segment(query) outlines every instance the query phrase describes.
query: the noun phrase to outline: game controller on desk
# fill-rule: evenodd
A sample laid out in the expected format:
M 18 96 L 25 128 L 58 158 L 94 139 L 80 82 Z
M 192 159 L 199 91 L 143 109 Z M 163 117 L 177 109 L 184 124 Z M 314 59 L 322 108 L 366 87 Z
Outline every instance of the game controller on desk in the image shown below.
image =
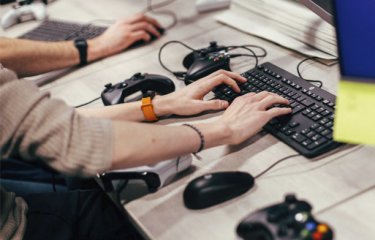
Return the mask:
M 16 23 L 24 21 L 25 19 L 29 20 L 30 19 L 35 19 L 40 21 L 46 19 L 47 16 L 46 7 L 43 3 L 32 3 L 34 4 L 19 6 L 14 8 L 5 13 L 1 19 L 1 25 L 3 29 L 6 29 L 16 24 Z
M 287 195 L 284 202 L 269 206 L 256 212 L 250 214 L 241 221 L 237 228 L 237 233 L 243 240 L 333 240 L 333 231 L 329 226 L 316 220 L 311 213 L 312 207 L 308 202 L 299 200 L 293 195 Z
M 179 79 L 183 79 L 186 85 L 187 85 L 216 71 L 221 69 L 231 71 L 230 64 L 230 59 L 243 56 L 255 58 L 255 65 L 259 64 L 258 63 L 258 58 L 266 56 L 268 54 L 264 48 L 258 46 L 252 45 L 225 46 L 219 45 L 214 41 L 210 42 L 209 46 L 205 48 L 198 49 L 194 49 L 182 42 L 178 41 L 171 41 L 166 43 L 160 48 L 159 53 L 159 61 L 162 67 L 173 74 Z M 184 67 L 186 68 L 186 71 L 182 72 L 173 71 L 168 68 L 164 64 L 161 59 L 161 54 L 164 48 L 171 43 L 178 43 L 193 51 L 185 56 L 182 62 Z M 231 53 L 229 52 L 236 49 L 243 49 L 252 54 L 244 53 Z M 262 51 L 262 54 L 257 54 L 250 48 L 256 48 Z
M 110 83 L 106 84 L 101 96 L 104 105 L 113 105 L 123 103 L 125 102 L 125 98 L 137 92 L 142 91 L 140 92 L 145 93 L 148 91 L 153 91 L 159 94 L 164 95 L 174 91 L 175 87 L 173 81 L 166 77 L 160 75 L 152 74 L 146 74 L 136 73 L 130 78 L 114 85 Z

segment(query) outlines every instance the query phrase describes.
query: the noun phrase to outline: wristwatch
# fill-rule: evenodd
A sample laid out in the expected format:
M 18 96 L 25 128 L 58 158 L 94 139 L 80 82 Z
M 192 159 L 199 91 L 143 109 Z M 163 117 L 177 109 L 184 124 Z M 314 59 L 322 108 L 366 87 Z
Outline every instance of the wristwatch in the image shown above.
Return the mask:
M 87 51 L 88 45 L 86 40 L 82 38 L 78 38 L 74 40 L 74 44 L 77 49 L 79 53 L 80 61 L 79 66 L 83 66 L 83 65 L 87 64 Z

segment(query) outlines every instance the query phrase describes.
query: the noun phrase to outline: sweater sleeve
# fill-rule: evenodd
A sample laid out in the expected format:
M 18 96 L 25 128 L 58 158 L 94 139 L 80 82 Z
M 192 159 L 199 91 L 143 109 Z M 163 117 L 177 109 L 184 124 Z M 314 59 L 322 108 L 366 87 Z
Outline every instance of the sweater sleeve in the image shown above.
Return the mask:
M 112 125 L 110 120 L 106 119 L 99 119 L 83 117 L 76 112 L 74 108 L 67 106 L 63 101 L 55 99 L 51 99 L 49 93 L 41 91 L 31 82 L 23 80 L 17 80 L 16 75 L 12 72 L 1 67 L 0 64 L 0 101 L 1 105 L 0 112 L 0 157 L 19 157 L 24 160 L 42 160 L 56 170 L 70 174 L 89 176 L 106 170 L 110 168 L 112 159 Z

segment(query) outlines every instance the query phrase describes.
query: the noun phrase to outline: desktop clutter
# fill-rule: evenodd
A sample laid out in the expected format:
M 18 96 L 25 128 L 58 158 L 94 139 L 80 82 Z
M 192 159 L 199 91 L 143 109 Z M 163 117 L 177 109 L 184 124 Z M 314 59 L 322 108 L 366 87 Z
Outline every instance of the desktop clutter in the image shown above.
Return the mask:
M 249 45 L 233 46 L 222 46 L 212 41 L 208 47 L 196 50 L 177 40 L 172 43 L 179 43 L 192 50 L 182 61 L 186 72 L 175 72 L 166 67 L 161 60 L 161 50 L 171 42 L 167 43 L 160 48 L 159 55 L 160 64 L 179 79 L 188 84 L 217 70 L 221 69 L 230 70 L 230 59 L 234 57 L 246 56 L 255 58 L 255 66 L 242 74 L 249 81 L 240 85 L 241 93 L 236 93 L 226 86 L 218 86 L 214 91 L 215 97 L 231 102 L 235 97 L 251 92 L 270 91 L 288 99 L 293 112 L 288 116 L 272 120 L 263 128 L 290 146 L 302 155 L 311 158 L 320 155 L 341 145 L 332 139 L 333 116 L 335 96 L 301 78 L 294 75 L 270 63 L 264 63 L 258 66 L 258 57 L 266 56 L 267 52 L 261 47 Z M 254 240 L 267 239 L 299 239 L 328 240 L 333 239 L 333 232 L 328 225 L 318 222 L 311 214 L 311 205 L 305 201 L 298 200 L 293 196 L 287 196 L 284 202 L 263 209 L 251 214 L 240 223 L 237 229 L 237 233 L 241 238 Z M 189 209 L 196 210 L 203 209 L 217 205 L 244 194 L 254 186 L 254 177 L 247 172 L 219 172 L 207 174 L 192 180 L 186 187 L 183 194 L 184 205 Z M 166 161 L 154 165 L 104 173 L 100 177 L 103 181 L 105 188 L 109 191 L 113 190 L 113 180 L 120 179 L 140 179 L 146 182 L 149 192 L 153 192 L 166 184 L 181 172 L 187 170 L 191 165 L 192 159 L 187 156 Z M 112 105 L 126 102 L 128 97 L 137 92 L 147 93 L 151 91 L 161 94 L 166 94 L 175 90 L 172 80 L 161 75 L 137 73 L 130 78 L 117 84 L 107 84 L 101 95 L 104 105 Z M 230 50 L 241 48 L 251 53 L 230 53 Z M 254 48 L 261 50 L 261 54 L 255 54 Z
M 231 70 L 230 59 L 238 57 L 253 57 L 255 61 L 253 68 L 241 74 L 249 80 L 240 85 L 241 93 L 236 93 L 226 86 L 219 86 L 214 89 L 215 98 L 223 99 L 231 103 L 237 96 L 252 92 L 270 91 L 288 99 L 293 112 L 289 116 L 274 119 L 267 124 L 264 129 L 294 149 L 300 154 L 309 158 L 318 156 L 341 145 L 332 139 L 335 96 L 305 80 L 290 73 L 270 63 L 264 63 L 258 66 L 258 58 L 267 56 L 267 52 L 264 48 L 252 45 L 245 45 L 223 46 L 211 41 L 208 47 L 195 49 L 179 41 L 172 41 L 164 44 L 159 51 L 159 61 L 162 67 L 187 85 L 220 69 Z M 330 227 L 315 220 L 311 213 L 311 207 L 309 203 L 297 200 L 294 196 L 287 196 L 284 202 L 263 209 L 249 215 L 238 225 L 237 232 L 242 239 L 258 240 L 263 239 L 299 239 L 328 240 L 333 238 L 333 232 Z M 246 193 L 254 186 L 254 177 L 247 172 L 219 172 L 203 175 L 191 181 L 186 187 L 183 194 L 184 203 L 187 208 L 195 210 L 204 209 L 222 203 Z M 107 191 L 114 191 L 114 180 L 125 180 L 125 186 L 131 184 L 131 180 L 142 180 L 147 186 L 149 192 L 154 192 L 169 183 L 180 173 L 189 169 L 192 163 L 191 154 L 174 159 L 167 160 L 154 165 L 107 172 L 98 175 Z M 130 78 L 115 84 L 107 83 L 100 96 L 104 105 L 112 105 L 139 100 L 139 96 L 134 98 L 134 94 L 146 95 L 161 94 L 167 94 L 175 90 L 175 86 L 172 80 L 161 75 L 144 73 L 136 73 Z M 37 40 L 46 40 L 46 36 L 40 34 L 44 32 L 43 28 L 49 29 L 57 24 L 69 25 L 70 32 L 56 33 L 56 37 L 47 41 L 57 41 L 80 37 L 88 39 L 102 33 L 106 29 L 98 27 L 94 34 L 82 36 L 90 31 L 81 31 L 86 26 L 70 23 L 58 22 L 47 20 L 37 28 L 22 37 Z M 162 62 L 161 55 L 163 48 L 172 43 L 179 43 L 192 51 L 181 60 L 186 71 L 172 71 Z M 10 26 L 17 22 L 23 14 L 30 14 L 38 19 L 46 18 L 45 6 L 33 4 L 14 9 L 2 18 L 2 26 Z M 246 53 L 232 52 L 237 49 L 246 51 Z M 133 46 L 145 43 L 140 41 Z M 164 34 L 164 28 L 158 31 Z

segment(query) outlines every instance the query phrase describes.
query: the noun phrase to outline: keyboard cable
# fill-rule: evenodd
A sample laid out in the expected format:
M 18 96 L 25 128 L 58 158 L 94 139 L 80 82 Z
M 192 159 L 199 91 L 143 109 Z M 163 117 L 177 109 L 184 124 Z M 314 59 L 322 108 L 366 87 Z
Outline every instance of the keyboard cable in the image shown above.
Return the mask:
M 304 59 L 298 63 L 297 68 L 297 72 L 299 77 L 304 80 L 312 83 L 317 83 L 319 88 L 321 88 L 323 86 L 323 82 L 319 80 L 317 80 L 305 79 L 302 75 L 300 71 L 300 66 L 305 62 L 309 60 L 314 60 L 314 61 L 319 58 L 315 57 L 308 57 Z

